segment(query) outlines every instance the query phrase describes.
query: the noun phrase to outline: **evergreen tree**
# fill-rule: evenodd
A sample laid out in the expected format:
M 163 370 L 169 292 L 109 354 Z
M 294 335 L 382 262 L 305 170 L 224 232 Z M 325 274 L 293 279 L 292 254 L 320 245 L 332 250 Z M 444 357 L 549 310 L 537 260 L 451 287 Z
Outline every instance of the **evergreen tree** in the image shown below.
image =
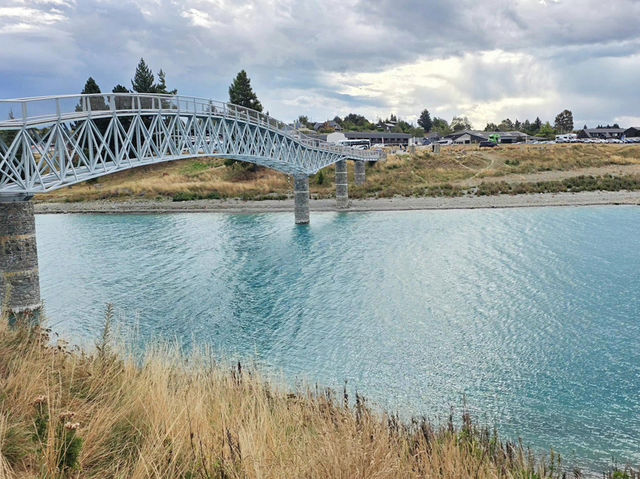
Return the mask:
M 158 77 L 159 81 L 157 85 L 156 84 L 154 88 L 156 93 L 163 94 L 168 94 L 173 95 L 177 94 L 177 89 L 167 90 L 166 81 L 166 76 L 162 69 L 158 73 Z
M 261 112 L 263 108 L 256 95 L 253 91 L 249 79 L 245 70 L 241 70 L 237 75 L 229 88 L 229 102 L 233 104 L 252 109 Z
M 522 124 L 522 126 L 521 130 L 528 134 L 530 134 L 531 126 L 531 124 L 528 119 Z
M 418 120 L 418 124 L 423 128 L 425 132 L 430 132 L 433 126 L 433 123 L 431 119 L 430 114 L 427 109 L 424 109 L 420 115 L 420 116 Z
M 101 91 L 98 85 L 92 77 L 89 77 L 86 82 L 84 87 L 81 93 L 84 94 L 99 94 L 102 92 Z
M 154 76 L 152 70 L 148 67 L 143 58 L 141 58 L 136 68 L 134 77 L 131 81 L 133 90 L 138 93 L 155 93 L 156 88 Z
M 498 125 L 499 131 L 513 131 L 514 129 L 514 123 L 508 118 L 506 118 Z
M 536 117 L 536 119 L 533 124 L 533 129 L 532 133 L 534 134 L 540 131 L 541 127 L 542 127 L 542 123 L 539 117 Z
M 116 105 L 116 109 L 120 110 L 131 109 L 131 101 L 129 97 L 123 97 L 117 96 L 115 100 Z M 112 91 L 114 93 L 131 93 L 127 88 L 120 84 L 117 84 Z
M 498 125 L 494 124 L 496 123 L 488 122 L 490 123 L 487 123 L 484 129 L 485 132 L 493 132 L 500 131 Z
M 96 96 L 88 99 L 88 101 L 85 100 L 85 107 L 90 106 L 91 111 L 95 111 L 104 110 L 108 109 L 104 100 L 104 97 L 100 96 Z M 101 94 L 101 90 L 95 80 L 91 77 L 89 77 L 86 82 L 81 94 Z M 82 111 L 83 107 L 82 102 L 76 106 L 76 111 Z

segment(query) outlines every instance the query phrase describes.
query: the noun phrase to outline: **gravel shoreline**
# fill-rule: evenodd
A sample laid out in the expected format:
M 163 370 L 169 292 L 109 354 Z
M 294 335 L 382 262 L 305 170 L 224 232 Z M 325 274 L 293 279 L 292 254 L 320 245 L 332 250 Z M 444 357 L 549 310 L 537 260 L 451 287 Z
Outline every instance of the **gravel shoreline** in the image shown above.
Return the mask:
M 640 191 L 626 191 L 612 192 L 596 191 L 594 192 L 484 196 L 442 197 L 359 199 L 351 200 L 351 206 L 347 211 L 355 212 L 374 211 L 449 209 L 508 208 L 552 206 L 623 205 L 640 205 Z M 275 212 L 293 212 L 293 199 L 280 200 L 248 201 L 234 200 L 198 200 L 181 202 L 140 200 L 116 201 L 103 200 L 72 203 L 35 203 L 36 214 L 99 213 L 107 214 L 136 213 L 212 212 L 248 214 Z M 335 199 L 310 200 L 310 211 L 346 211 L 336 209 Z

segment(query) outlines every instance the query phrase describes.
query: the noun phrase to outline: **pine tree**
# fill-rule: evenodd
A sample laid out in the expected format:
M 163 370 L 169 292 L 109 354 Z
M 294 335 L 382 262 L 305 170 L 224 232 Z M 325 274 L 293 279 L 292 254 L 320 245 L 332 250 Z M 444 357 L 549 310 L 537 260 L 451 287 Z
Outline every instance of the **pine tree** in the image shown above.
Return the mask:
M 89 77 L 86 82 L 84 87 L 81 93 L 84 94 L 99 94 L 102 92 L 101 91 L 98 85 L 92 77 Z
M 116 109 L 120 110 L 131 109 L 131 101 L 130 97 L 117 96 L 115 100 L 116 105 Z M 117 84 L 112 91 L 114 93 L 131 93 L 127 88 L 120 84 Z
M 424 109 L 421 114 L 418 120 L 418 124 L 423 128 L 425 132 L 430 132 L 433 126 L 433 124 L 429 113 L 427 109 Z
M 256 95 L 253 91 L 249 79 L 245 70 L 241 70 L 237 75 L 229 88 L 229 102 L 233 104 L 252 109 L 261 112 L 263 108 Z
M 100 96 L 96 96 L 88 99 L 88 102 L 85 103 L 85 106 L 90 106 L 91 111 L 95 111 L 104 110 L 108 109 L 104 100 L 104 97 Z M 86 82 L 81 94 L 101 94 L 101 90 L 95 80 L 91 77 L 89 77 Z M 76 111 L 83 111 L 83 106 L 81 102 L 80 104 L 76 106 Z
M 158 72 L 158 77 L 159 81 L 157 85 L 156 84 L 154 88 L 156 93 L 163 94 L 168 94 L 173 95 L 177 94 L 177 89 L 174 89 L 170 91 L 167 90 L 166 81 L 166 76 L 162 69 Z
M 131 81 L 133 90 L 138 93 L 155 93 L 155 80 L 151 69 L 148 67 L 143 58 L 141 58 L 136 68 L 134 77 Z
M 540 131 L 541 127 L 542 127 L 542 123 L 539 117 L 536 117 L 536 119 L 533 124 L 533 132 L 534 134 Z

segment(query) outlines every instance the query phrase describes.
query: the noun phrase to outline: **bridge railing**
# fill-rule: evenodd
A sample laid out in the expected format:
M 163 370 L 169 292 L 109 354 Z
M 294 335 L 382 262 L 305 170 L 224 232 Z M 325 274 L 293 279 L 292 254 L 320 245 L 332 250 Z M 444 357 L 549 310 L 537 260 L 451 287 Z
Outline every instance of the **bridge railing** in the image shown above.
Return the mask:
M 62 121 L 71 121 L 88 117 L 107 117 L 114 114 L 127 115 L 151 115 L 170 111 L 177 114 L 195 114 L 201 116 L 208 115 L 233 119 L 258 126 L 266 127 L 289 137 L 309 148 L 332 152 L 350 158 L 360 158 L 367 160 L 380 159 L 383 153 L 376 151 L 365 151 L 345 146 L 336 145 L 323 140 L 302 134 L 297 129 L 266 114 L 237 105 L 204 98 L 156 94 L 111 93 L 106 94 L 68 95 L 0 100 L 0 130 L 17 129 Z

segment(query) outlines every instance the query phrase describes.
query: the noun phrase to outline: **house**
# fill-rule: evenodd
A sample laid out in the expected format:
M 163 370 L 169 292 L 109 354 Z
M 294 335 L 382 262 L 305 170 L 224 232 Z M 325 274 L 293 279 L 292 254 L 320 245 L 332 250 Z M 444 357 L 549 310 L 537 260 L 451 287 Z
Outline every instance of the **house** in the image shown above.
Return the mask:
M 352 140 L 369 139 L 372 146 L 377 144 L 387 146 L 409 146 L 409 141 L 412 135 L 403 133 L 385 132 L 344 132 L 344 134 L 348 140 Z
M 610 139 L 615 138 L 620 139 L 625 133 L 625 129 L 621 128 L 585 128 L 578 131 L 577 135 L 579 139 Z
M 494 132 L 500 136 L 500 143 L 506 143 L 504 144 L 526 142 L 531 137 L 525 133 L 518 131 L 508 131 L 504 132 Z M 487 132 L 487 134 L 492 134 L 494 133 Z
M 636 137 L 640 137 L 640 126 L 636 127 L 631 127 L 625 130 L 623 134 L 625 137 L 629 138 Z
M 462 130 L 445 136 L 444 138 L 451 140 L 455 144 L 464 144 L 479 143 L 488 139 L 489 133 L 471 130 Z
M 525 133 L 518 131 L 499 131 L 495 132 L 491 131 L 463 130 L 445 136 L 446 139 L 452 140 L 454 144 L 473 144 L 488 140 L 490 135 L 498 134 L 500 138 L 500 143 L 509 144 L 527 142 L 531 137 Z

